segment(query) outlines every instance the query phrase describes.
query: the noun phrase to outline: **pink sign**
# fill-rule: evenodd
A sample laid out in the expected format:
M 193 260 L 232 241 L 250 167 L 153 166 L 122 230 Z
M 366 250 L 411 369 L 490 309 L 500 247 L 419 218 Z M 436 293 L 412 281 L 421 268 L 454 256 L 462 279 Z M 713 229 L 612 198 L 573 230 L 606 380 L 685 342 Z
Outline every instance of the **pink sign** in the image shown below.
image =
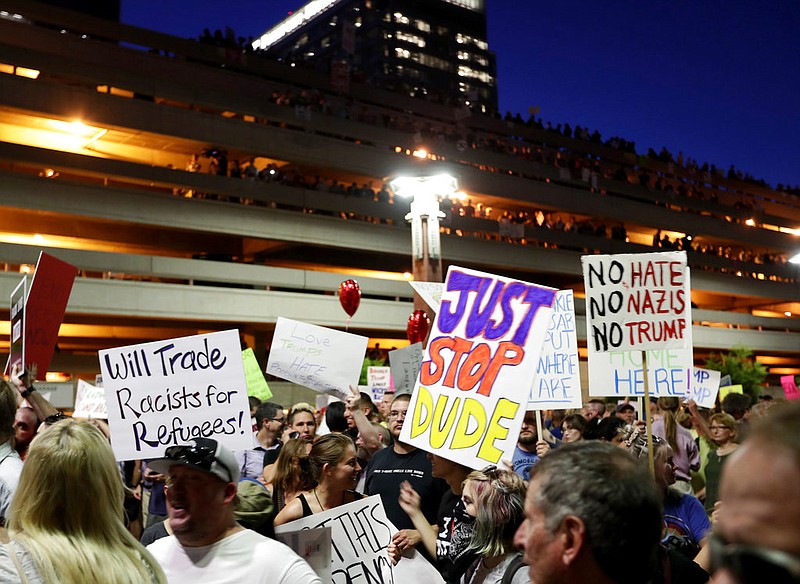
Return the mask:
M 800 392 L 799 392 L 795 382 L 795 377 L 792 375 L 785 376 L 781 376 L 780 380 L 786 396 L 787 400 L 791 400 L 800 399 Z

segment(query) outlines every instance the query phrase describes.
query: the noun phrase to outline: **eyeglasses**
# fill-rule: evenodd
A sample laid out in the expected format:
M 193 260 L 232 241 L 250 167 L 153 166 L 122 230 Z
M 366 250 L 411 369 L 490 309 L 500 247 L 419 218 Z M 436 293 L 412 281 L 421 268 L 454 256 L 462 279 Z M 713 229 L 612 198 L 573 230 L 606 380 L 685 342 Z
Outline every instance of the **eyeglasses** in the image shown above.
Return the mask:
M 741 544 L 730 544 L 717 534 L 712 534 L 709 539 L 711 557 L 712 571 L 726 569 L 739 582 L 745 584 L 757 582 L 769 582 L 775 584 L 787 584 L 800 582 L 800 557 L 782 551 L 764 547 Z
M 274 421 L 277 422 L 282 425 L 283 425 L 286 423 L 286 419 L 284 418 L 274 418 L 270 421 Z
M 54 414 L 46 417 L 43 421 L 43 423 L 49 426 L 54 424 L 61 420 L 65 419 L 68 417 L 60 411 Z
M 216 441 L 206 438 L 195 438 L 195 444 L 170 446 L 165 451 L 165 458 L 190 465 L 210 472 L 213 464 L 216 459 L 216 455 L 217 445 Z

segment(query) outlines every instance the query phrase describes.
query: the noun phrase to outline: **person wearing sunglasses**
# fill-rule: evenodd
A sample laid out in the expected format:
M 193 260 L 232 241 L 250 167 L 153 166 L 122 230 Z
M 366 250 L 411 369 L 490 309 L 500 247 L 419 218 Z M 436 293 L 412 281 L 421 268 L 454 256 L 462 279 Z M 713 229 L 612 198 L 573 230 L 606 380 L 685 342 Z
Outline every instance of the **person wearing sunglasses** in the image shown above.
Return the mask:
M 164 457 L 150 462 L 150 468 L 167 476 L 168 522 L 173 535 L 158 540 L 147 547 L 162 567 L 170 583 L 221 584 L 242 582 L 272 584 L 321 584 L 320 579 L 303 559 L 286 546 L 241 526 L 235 519 L 239 467 L 233 453 L 213 438 L 195 438 L 187 444 L 167 447 Z
M 800 401 L 792 404 L 771 409 L 769 414 L 752 425 L 746 440 L 730 458 L 723 470 L 720 488 L 720 504 L 715 516 L 714 531 L 709 545 L 714 584 L 800 584 L 800 498 L 797 493 L 800 482 Z

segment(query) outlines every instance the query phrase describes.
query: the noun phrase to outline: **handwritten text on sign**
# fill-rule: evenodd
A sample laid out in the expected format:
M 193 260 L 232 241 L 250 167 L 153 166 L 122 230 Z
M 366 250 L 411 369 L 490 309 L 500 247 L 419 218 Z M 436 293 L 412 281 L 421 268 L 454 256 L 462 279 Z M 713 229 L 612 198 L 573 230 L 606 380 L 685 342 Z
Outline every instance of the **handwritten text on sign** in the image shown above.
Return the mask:
M 250 419 L 238 330 L 232 330 L 203 335 L 199 335 L 99 351 L 100 364 L 105 392 L 113 450 L 119 460 L 160 457 L 167 446 L 186 443 L 192 437 L 213 437 L 234 450 L 252 447 Z
M 539 358 L 536 374 L 527 410 L 554 408 L 561 409 L 581 407 L 582 403 L 575 315 L 572 289 L 557 292 L 553 305 L 553 311 Z
M 686 284 L 686 252 L 665 252 L 640 254 L 594 255 L 581 256 L 586 294 L 587 328 L 587 342 L 596 352 L 672 348 L 686 347 L 686 329 L 691 326 L 690 305 Z
M 649 394 L 659 397 L 673 396 L 684 397 L 689 390 L 693 365 L 693 355 L 692 348 L 682 349 L 668 349 L 641 351 L 619 351 L 602 353 L 594 351 L 590 347 L 588 352 L 589 396 L 639 397 L 645 395 L 644 360 L 646 355 L 648 381 Z
M 451 266 L 420 372 L 417 386 L 409 406 L 410 415 L 403 427 L 400 440 L 472 468 L 480 468 L 489 463 L 497 463 L 505 453 L 512 452 L 521 426 L 540 352 L 551 313 L 556 290 L 481 272 Z
M 331 571 L 333 584 L 366 583 L 370 582 L 388 584 L 393 584 L 392 568 L 386 549 L 396 529 L 387 518 L 379 494 L 319 513 L 276 527 L 276 535 L 301 529 L 331 528 Z
M 349 385 L 358 385 L 361 370 L 368 341 L 365 337 L 280 317 L 277 321 L 267 366 L 267 373 L 317 391 L 327 393 L 343 399 L 350 395 Z
M 396 394 L 405 393 L 411 393 L 414 389 L 417 377 L 422 363 L 423 351 L 421 343 L 415 343 L 403 348 L 389 351 L 389 357 L 391 372 L 394 388 Z
M 720 384 L 721 373 L 717 371 L 699 368 L 694 368 L 692 381 L 690 390 L 687 394 L 687 399 L 693 399 L 698 406 L 711 409 L 714 408 Z

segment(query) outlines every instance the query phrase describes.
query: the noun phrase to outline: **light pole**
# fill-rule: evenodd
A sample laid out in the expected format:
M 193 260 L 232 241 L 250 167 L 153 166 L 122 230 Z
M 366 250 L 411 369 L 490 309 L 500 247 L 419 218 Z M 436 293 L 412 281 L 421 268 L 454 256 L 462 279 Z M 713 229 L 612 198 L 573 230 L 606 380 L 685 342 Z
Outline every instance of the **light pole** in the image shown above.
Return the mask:
M 391 181 L 390 186 L 396 195 L 406 198 L 411 198 L 410 211 L 405 217 L 412 227 L 412 272 L 414 281 L 435 282 L 443 282 L 441 255 L 441 248 L 439 228 L 439 220 L 446 216 L 440 211 L 437 197 L 448 197 L 457 191 L 457 183 L 455 178 L 447 173 L 427 176 L 401 176 Z M 415 292 L 414 299 L 414 309 L 429 310 L 424 301 Z

